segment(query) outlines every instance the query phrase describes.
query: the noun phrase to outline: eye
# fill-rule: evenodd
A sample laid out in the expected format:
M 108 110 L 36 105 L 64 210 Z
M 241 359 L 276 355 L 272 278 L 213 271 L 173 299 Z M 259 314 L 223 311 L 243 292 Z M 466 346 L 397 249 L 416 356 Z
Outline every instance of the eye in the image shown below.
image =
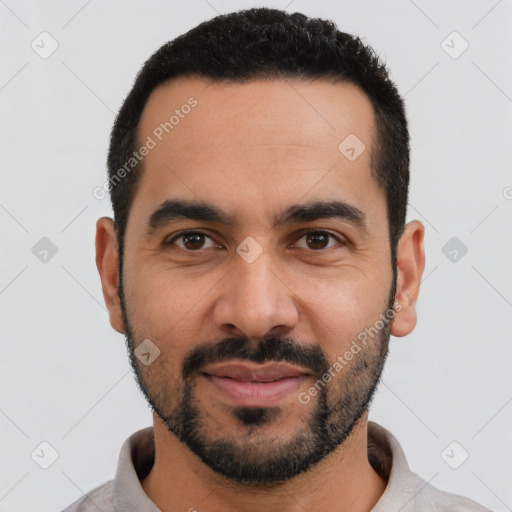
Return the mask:
M 207 234 L 200 231 L 184 231 L 165 242 L 165 245 L 175 245 L 189 252 L 194 252 L 210 248 L 221 247 L 217 242 Z M 319 230 L 314 230 L 306 233 L 299 238 L 295 245 L 295 247 L 320 251 L 336 246 L 337 244 L 344 245 L 341 240 L 330 232 Z
M 220 247 L 211 237 L 204 233 L 199 231 L 187 231 L 181 233 L 165 243 L 167 245 L 176 245 L 181 248 L 188 251 L 197 251 L 203 249 L 215 247 Z
M 301 237 L 299 241 L 303 240 L 302 246 L 299 242 L 296 245 L 297 247 L 302 248 L 317 250 L 323 250 L 334 246 L 337 244 L 343 245 L 343 242 L 339 238 L 328 232 L 324 231 L 317 230 L 308 232 Z M 334 243 L 329 244 L 329 239 L 333 239 Z

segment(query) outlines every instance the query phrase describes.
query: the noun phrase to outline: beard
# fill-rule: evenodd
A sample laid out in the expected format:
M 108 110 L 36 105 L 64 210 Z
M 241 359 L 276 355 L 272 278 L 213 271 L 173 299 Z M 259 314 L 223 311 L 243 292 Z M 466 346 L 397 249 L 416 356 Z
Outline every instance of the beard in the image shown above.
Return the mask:
M 275 428 L 287 415 L 287 407 L 274 406 L 264 407 L 230 406 L 228 413 L 237 425 L 236 435 L 207 410 L 197 393 L 197 383 L 202 368 L 209 364 L 236 359 L 260 363 L 270 361 L 296 364 L 309 369 L 317 384 L 323 375 L 333 368 L 324 352 L 318 345 L 306 345 L 286 336 L 266 336 L 257 343 L 243 336 L 195 346 L 184 357 L 181 367 L 181 375 L 174 378 L 166 366 L 165 356 L 158 358 L 149 366 L 144 366 L 133 353 L 137 345 L 135 333 L 127 312 L 121 288 L 120 294 L 128 352 L 138 385 L 153 411 L 172 434 L 212 470 L 233 482 L 259 488 L 270 488 L 288 480 L 310 469 L 342 445 L 368 410 L 380 381 L 388 350 L 392 322 L 386 313 L 384 325 L 378 332 L 330 381 L 317 387 L 318 393 L 309 402 L 309 406 L 301 405 L 305 412 L 293 431 L 287 431 L 286 436 L 276 434 Z M 394 283 L 388 298 L 387 312 L 393 309 L 395 287 Z

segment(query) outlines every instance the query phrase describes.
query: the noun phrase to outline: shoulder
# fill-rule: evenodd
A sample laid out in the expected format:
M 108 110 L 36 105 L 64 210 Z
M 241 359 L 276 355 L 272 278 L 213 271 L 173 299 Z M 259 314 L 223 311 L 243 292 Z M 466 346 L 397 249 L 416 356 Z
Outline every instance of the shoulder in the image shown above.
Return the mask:
M 386 489 L 374 508 L 371 512 L 388 512 L 392 511 L 409 512 L 491 512 L 487 508 L 466 497 L 441 490 L 425 480 L 411 470 L 399 442 L 387 429 L 376 423 L 369 421 L 368 426 L 368 459 L 375 470 L 387 483 Z
M 61 512 L 96 512 L 100 510 L 103 512 L 110 512 L 115 510 L 113 494 L 113 485 L 114 481 L 111 480 L 97 487 L 85 495 L 74 502 Z
M 415 474 L 417 482 L 417 500 L 415 503 L 415 510 L 420 510 L 426 512 L 493 512 L 487 508 L 480 504 L 464 496 L 444 491 L 428 483 L 420 477 Z

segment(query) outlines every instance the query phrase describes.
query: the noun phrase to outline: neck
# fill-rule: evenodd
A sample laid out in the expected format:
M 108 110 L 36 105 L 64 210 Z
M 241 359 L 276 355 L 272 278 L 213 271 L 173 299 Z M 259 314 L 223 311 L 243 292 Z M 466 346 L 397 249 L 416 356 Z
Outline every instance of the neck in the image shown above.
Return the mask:
M 158 418 L 154 417 L 155 462 L 150 472 L 141 483 L 146 495 L 164 512 L 170 512 L 175 510 L 219 512 L 302 512 L 306 509 L 310 512 L 331 511 L 370 512 L 386 488 L 386 483 L 375 471 L 368 461 L 367 450 L 367 413 L 365 413 L 346 441 L 334 452 L 308 471 L 284 483 L 265 488 L 250 487 L 235 483 L 214 472 L 173 435 Z

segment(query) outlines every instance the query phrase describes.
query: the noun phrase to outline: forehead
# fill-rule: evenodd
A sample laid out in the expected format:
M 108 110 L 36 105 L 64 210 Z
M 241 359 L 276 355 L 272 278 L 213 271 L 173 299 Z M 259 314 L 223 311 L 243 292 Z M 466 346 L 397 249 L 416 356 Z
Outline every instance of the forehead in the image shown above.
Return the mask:
M 288 207 L 291 199 L 296 201 L 308 194 L 307 200 L 345 198 L 361 205 L 373 197 L 384 196 L 370 175 L 371 149 L 375 135 L 375 122 L 371 102 L 359 88 L 352 84 L 322 80 L 255 80 L 244 83 L 209 83 L 196 77 L 182 77 L 158 86 L 150 96 L 142 114 L 137 133 L 138 145 L 153 146 L 144 157 L 142 177 L 132 207 L 159 204 L 170 198 L 182 197 L 230 206 L 234 210 L 249 206 L 275 211 L 276 202 Z
M 341 136 L 354 133 L 366 139 L 373 129 L 374 119 L 372 105 L 365 93 L 352 83 L 331 81 L 326 79 L 298 81 L 294 80 L 255 80 L 243 83 L 209 83 L 196 77 L 180 77 L 157 87 L 150 95 L 142 114 L 138 130 L 139 138 L 152 133 L 158 139 L 160 125 L 170 121 L 171 127 L 160 134 L 166 141 L 177 145 L 190 143 L 204 151 L 228 148 L 237 149 L 266 142 L 270 144 L 292 142 L 303 139 L 306 144 L 325 149 L 336 149 Z M 211 127 L 217 128 L 215 134 L 210 131 Z M 239 130 L 240 125 L 244 125 L 244 131 Z

